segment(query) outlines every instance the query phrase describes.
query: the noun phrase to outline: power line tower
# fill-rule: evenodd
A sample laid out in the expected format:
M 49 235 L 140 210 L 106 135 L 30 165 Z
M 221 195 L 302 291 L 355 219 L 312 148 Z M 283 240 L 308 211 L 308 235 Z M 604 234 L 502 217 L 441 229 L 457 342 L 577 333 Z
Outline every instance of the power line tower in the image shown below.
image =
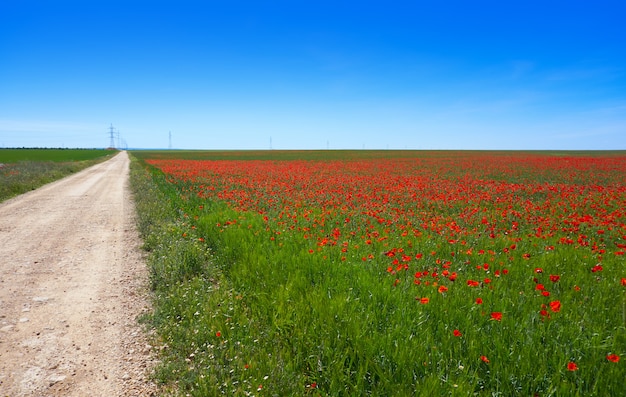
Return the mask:
M 110 139 L 110 143 L 109 148 L 115 148 L 115 130 L 112 124 L 111 124 L 109 128 Z

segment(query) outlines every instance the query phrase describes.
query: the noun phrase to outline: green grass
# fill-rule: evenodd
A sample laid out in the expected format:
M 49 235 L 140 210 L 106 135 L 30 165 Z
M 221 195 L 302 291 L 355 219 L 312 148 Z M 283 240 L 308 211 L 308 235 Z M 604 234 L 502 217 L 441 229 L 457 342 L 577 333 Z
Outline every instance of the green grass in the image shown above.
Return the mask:
M 90 160 L 94 160 L 111 154 L 113 151 L 98 149 L 33 149 L 25 148 L 23 149 L 0 149 L 0 163 L 14 163 L 27 161 L 34 162 L 74 162 Z
M 198 160 L 335 160 L 385 158 L 413 158 L 417 157 L 428 158 L 442 158 L 449 157 L 451 153 L 461 157 L 484 153 L 491 155 L 506 156 L 525 154 L 534 155 L 569 156 L 593 156 L 597 157 L 614 156 L 626 156 L 626 151 L 463 151 L 431 150 L 427 151 L 409 150 L 235 150 L 229 151 L 217 150 L 213 151 L 201 150 L 142 150 L 133 151 L 133 155 L 139 159 L 175 159 Z
M 0 202 L 7 199 L 37 188 L 47 183 L 57 180 L 109 158 L 117 152 L 87 149 L 0 149 Z
M 476 235 L 466 246 L 494 251 L 479 258 L 464 253 L 466 247 L 451 255 L 447 236 L 425 231 L 418 237 L 372 243 L 376 256 L 367 262 L 360 259 L 368 253 L 364 244 L 347 239 L 353 248 L 346 253 L 326 247 L 320 248 L 282 224 L 253 211 L 240 212 L 222 200 L 198 198 L 193 183 L 176 181 L 137 159 L 173 156 L 197 159 L 285 159 L 304 157 L 308 159 L 384 156 L 384 152 L 334 152 L 247 152 L 207 152 L 161 153 L 133 152 L 132 181 L 155 294 L 155 311 L 151 320 L 162 348 L 162 363 L 156 372 L 165 394 L 199 396 L 230 395 L 411 396 L 508 396 L 512 395 L 589 396 L 620 395 L 626 375 L 626 290 L 619 282 L 626 274 L 625 264 L 619 256 L 606 254 L 602 273 L 590 273 L 590 268 L 598 262 L 596 256 L 576 245 L 558 245 L 559 232 L 539 244 L 522 222 L 518 231 L 493 238 Z M 388 260 L 382 252 L 409 242 L 416 252 L 424 252 L 423 268 L 442 268 L 439 259 L 449 260 L 452 269 L 461 275 L 455 283 L 440 280 L 451 288 L 439 294 L 437 285 L 414 285 L 414 272 L 399 272 L 393 276 L 387 271 Z M 558 299 L 564 306 L 547 320 L 539 314 L 540 304 Z M 473 289 L 465 286 L 466 279 L 482 280 L 488 277 L 492 282 Z M 538 282 L 547 285 L 553 295 L 543 299 L 535 288 Z M 329 229 L 345 222 L 340 213 L 326 219 Z M 623 227 L 603 237 L 609 250 L 609 239 L 626 233 Z M 611 363 L 604 357 L 611 352 L 623 355 L 619 363 Z M 603 203 L 612 216 L 623 217 L 622 212 Z M 574 362 L 581 368 L 577 371 L 567 371 L 567 363 Z M 507 276 L 495 277 L 494 270 L 507 268 Z M 491 320 L 491 312 L 502 312 L 502 321 Z M 551 273 L 562 276 L 556 284 L 548 280 Z M 475 267 L 489 261 L 490 271 Z M 419 304 L 420 297 L 429 297 L 429 304 Z M 516 255 L 507 251 L 514 241 Z M 481 305 L 474 304 L 478 296 L 486 302 Z M 453 330 L 461 330 L 462 336 L 454 336 Z M 593 236 L 595 229 L 581 231 Z M 435 158 L 443 153 L 426 153 Z

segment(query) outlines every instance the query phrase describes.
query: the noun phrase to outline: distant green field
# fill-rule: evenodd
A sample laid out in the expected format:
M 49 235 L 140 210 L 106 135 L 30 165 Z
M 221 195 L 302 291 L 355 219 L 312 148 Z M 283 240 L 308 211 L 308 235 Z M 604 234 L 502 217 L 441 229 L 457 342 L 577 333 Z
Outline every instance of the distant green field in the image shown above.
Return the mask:
M 119 152 L 108 150 L 86 149 L 0 149 L 0 202 L 7 199 L 37 188 L 47 183 L 57 180 L 109 158 Z
M 498 151 L 473 151 L 469 150 L 461 151 L 431 150 L 228 150 L 224 151 L 190 150 L 136 150 L 131 153 L 139 159 L 164 159 L 205 160 L 307 160 L 323 160 L 371 159 L 378 158 L 384 159 L 393 158 L 432 158 L 449 157 L 452 152 L 457 157 L 465 157 L 486 154 L 493 156 L 516 156 L 521 154 L 553 156 L 591 156 L 596 157 L 619 156 L 625 155 L 626 151 L 508 151 L 504 150 Z
M 34 161 L 39 162 L 43 161 L 64 162 L 91 160 L 111 154 L 111 151 L 100 149 L 0 149 L 0 163 L 16 163 L 22 161 Z

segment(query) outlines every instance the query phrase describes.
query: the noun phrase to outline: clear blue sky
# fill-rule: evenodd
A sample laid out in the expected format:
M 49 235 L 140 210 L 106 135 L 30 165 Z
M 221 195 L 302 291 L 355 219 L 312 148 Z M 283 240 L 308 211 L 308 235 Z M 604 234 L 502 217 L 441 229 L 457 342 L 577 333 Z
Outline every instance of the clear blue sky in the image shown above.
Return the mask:
M 160 1 L 106 0 L 56 1 L 8 0 L 0 2 L 0 147 L 108 147 L 111 122 L 129 148 L 168 148 L 170 130 L 173 148 L 202 149 L 269 149 L 307 149 L 626 149 L 626 2 L 620 1 L 354 1 Z

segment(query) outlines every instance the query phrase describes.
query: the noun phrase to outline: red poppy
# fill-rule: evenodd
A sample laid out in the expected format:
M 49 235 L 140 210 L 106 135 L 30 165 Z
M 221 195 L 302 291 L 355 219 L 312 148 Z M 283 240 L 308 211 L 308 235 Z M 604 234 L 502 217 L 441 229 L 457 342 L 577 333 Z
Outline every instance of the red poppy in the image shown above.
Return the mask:
M 549 303 L 550 309 L 554 312 L 559 312 L 561 308 L 561 302 L 557 300 L 555 301 L 553 301 Z
M 479 282 L 474 280 L 468 280 L 467 283 L 468 286 L 473 287 L 477 287 L 479 286 Z
M 594 266 L 591 270 L 593 273 L 598 272 L 603 270 L 603 267 L 601 265 L 598 265 Z
M 428 304 L 429 302 L 429 298 L 427 297 L 423 297 L 420 299 L 420 303 L 423 304 Z
M 483 362 L 488 363 L 491 361 L 485 356 L 483 354 L 480 358 Z
M 619 362 L 620 358 L 617 354 L 611 354 L 606 356 L 607 360 L 608 360 L 615 363 Z
M 442 285 L 442 286 L 439 287 L 438 290 L 439 293 L 444 293 L 448 291 L 448 288 Z
M 457 329 L 456 329 L 453 331 L 453 335 L 456 337 L 458 337 L 462 336 L 462 333 Z
M 491 315 L 491 319 L 497 321 L 501 321 L 502 317 L 502 313 L 500 312 L 492 312 Z
M 559 275 L 550 275 L 549 277 L 551 282 L 555 283 L 559 281 L 560 277 Z
M 478 297 L 477 299 L 476 297 L 475 303 L 478 304 L 482 304 L 483 302 L 482 298 Z
M 572 362 L 569 362 L 567 365 L 567 370 L 570 371 L 575 371 L 579 369 L 576 363 Z
M 621 278 L 621 284 L 622 286 L 626 286 L 626 278 Z
M 221 337 L 221 332 L 219 331 L 217 331 L 215 335 L 217 336 L 215 337 L 219 337 L 217 338 Z

